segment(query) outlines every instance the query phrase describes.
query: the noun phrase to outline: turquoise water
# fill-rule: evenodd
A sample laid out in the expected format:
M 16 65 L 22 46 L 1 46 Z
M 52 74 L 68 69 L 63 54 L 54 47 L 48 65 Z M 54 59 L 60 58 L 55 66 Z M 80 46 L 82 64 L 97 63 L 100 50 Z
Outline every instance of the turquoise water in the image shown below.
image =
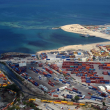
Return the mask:
M 81 37 L 77 34 L 66 32 L 60 29 L 54 30 L 53 31 L 52 27 L 58 27 L 63 25 L 72 24 L 78 24 L 97 25 L 101 25 L 106 24 L 110 22 L 110 1 L 106 0 L 106 2 L 103 0 L 96 0 L 98 1 L 92 0 L 93 1 L 87 0 L 78 0 L 80 1 L 72 0 L 68 0 L 70 1 L 64 0 L 15 0 L 2 0 L 4 1 L 0 1 L 0 48 L 0 53 L 9 52 L 16 52 L 35 53 L 36 51 L 43 50 L 52 49 L 56 49 L 62 46 L 78 44 L 86 44 L 107 41 L 109 40 L 98 38 L 83 38 Z

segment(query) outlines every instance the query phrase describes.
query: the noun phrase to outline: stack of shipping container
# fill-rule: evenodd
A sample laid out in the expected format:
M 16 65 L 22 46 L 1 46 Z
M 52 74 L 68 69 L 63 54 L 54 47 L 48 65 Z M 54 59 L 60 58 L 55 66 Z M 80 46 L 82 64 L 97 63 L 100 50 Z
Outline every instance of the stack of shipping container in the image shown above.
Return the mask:
M 98 83 L 105 84 L 109 84 L 109 80 L 104 80 L 104 78 L 103 77 L 99 77 L 97 74 L 97 72 L 95 72 L 94 65 L 92 64 L 98 64 L 104 66 L 102 65 L 107 66 L 105 65 L 109 66 L 110 64 L 102 64 L 98 62 L 91 62 L 93 63 L 89 62 L 91 63 L 87 62 L 74 62 L 64 61 L 62 67 L 63 68 L 67 69 L 65 70 L 70 70 L 71 72 L 71 74 L 76 74 L 76 76 L 81 77 L 81 81 L 83 82 L 90 83 Z M 104 74 L 108 74 L 106 75 L 110 74 L 110 72 L 104 72 Z
M 17 64 L 9 63 L 8 65 L 15 71 L 19 74 L 24 73 L 22 72 L 26 72 L 26 67 L 25 66 L 21 67 L 19 67 L 19 64 Z
M 41 59 L 43 60 L 47 58 L 47 54 L 45 53 L 41 53 L 40 56 Z

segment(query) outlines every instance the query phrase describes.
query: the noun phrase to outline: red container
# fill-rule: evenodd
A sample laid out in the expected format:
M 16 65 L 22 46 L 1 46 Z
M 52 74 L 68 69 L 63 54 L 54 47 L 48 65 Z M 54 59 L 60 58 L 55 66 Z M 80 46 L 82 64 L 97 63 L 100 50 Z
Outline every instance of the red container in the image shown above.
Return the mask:
M 77 91 L 79 89 L 74 88 L 72 89 Z
M 47 73 L 45 72 L 43 72 L 43 75 L 47 75 Z
M 50 70 L 49 73 L 52 74 L 54 72 Z
M 81 79 L 85 79 L 85 76 L 81 76 Z
M 52 90 L 51 93 L 56 91 L 54 90 Z
M 61 100 L 55 100 L 55 102 L 61 102 Z
M 96 83 L 96 81 L 91 81 L 91 83 Z
M 73 105 L 79 105 L 79 103 L 77 103 L 73 102 Z
M 96 80 L 96 83 L 100 83 L 100 80 Z
M 84 79 L 80 80 L 83 82 L 86 82 L 86 80 Z
M 71 89 L 67 88 L 66 87 L 67 90 L 72 91 Z
M 4 76 L 3 74 L 0 74 L 0 78 Z

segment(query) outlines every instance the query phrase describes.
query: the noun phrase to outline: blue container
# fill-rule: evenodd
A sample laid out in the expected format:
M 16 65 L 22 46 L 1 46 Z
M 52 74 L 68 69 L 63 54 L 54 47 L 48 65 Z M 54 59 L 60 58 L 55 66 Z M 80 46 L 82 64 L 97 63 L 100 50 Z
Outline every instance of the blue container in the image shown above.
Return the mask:
M 28 79 L 28 77 L 26 76 L 23 78 Z
M 77 93 L 81 94 L 83 93 L 79 92 Z
M 81 52 L 78 52 L 78 55 L 81 55 Z
M 15 70 L 19 70 L 17 67 Z
M 67 94 L 66 98 L 68 98 L 72 99 L 72 95 L 69 95 Z
M 15 64 L 15 67 L 19 67 L 19 64 Z
M 49 60 L 51 59 L 47 59 L 45 60 Z
M 65 58 L 69 58 L 69 55 L 66 55 Z
M 59 79 L 59 81 L 64 81 L 61 79 Z
M 98 97 L 95 98 L 97 99 L 101 99 L 102 100 L 104 98 Z
M 96 89 L 94 88 L 91 89 L 96 91 Z
M 70 82 L 65 82 L 68 84 L 70 84 Z
M 59 91 L 59 88 L 57 88 L 57 91 Z
M 105 84 L 109 84 L 109 82 L 105 82 Z
M 69 60 L 71 59 L 67 59 L 65 60 Z
M 91 83 L 91 81 L 87 80 L 86 79 L 86 83 Z
M 97 100 L 95 98 L 91 98 L 91 100 Z
M 93 96 L 92 94 L 91 98 L 97 98 L 97 96 Z
M 82 95 L 78 95 L 76 96 L 82 97 Z
M 48 77 L 52 77 L 52 75 L 51 74 L 47 74 Z
M 15 68 L 15 66 L 11 66 L 11 68 Z
M 67 57 L 63 56 L 62 55 L 62 59 L 65 59 Z

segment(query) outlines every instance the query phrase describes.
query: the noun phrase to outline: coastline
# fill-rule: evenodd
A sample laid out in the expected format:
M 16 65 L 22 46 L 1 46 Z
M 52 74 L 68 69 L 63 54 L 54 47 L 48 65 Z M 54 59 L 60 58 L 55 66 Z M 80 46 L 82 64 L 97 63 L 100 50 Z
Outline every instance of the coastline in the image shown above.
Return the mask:
M 93 31 L 89 29 L 88 29 L 83 26 L 79 24 L 69 24 L 71 25 L 67 25 L 61 26 L 61 29 L 67 32 L 71 32 L 74 33 L 87 35 L 88 34 L 91 36 L 100 37 L 101 38 L 110 40 L 110 35 L 108 34 L 102 33 L 99 31 Z M 90 24 L 90 26 L 91 26 L 91 25 Z M 99 26 L 100 26 L 100 25 L 99 24 Z
M 36 54 L 44 53 L 51 52 L 60 51 L 58 52 L 62 51 L 73 50 L 83 49 L 82 50 L 88 51 L 94 48 L 96 48 L 96 45 L 99 44 L 105 44 L 105 45 L 109 44 L 110 46 L 110 41 L 108 42 L 102 42 L 89 44 L 84 44 L 74 45 L 70 45 L 58 48 L 59 49 L 48 50 L 44 50 L 36 52 Z
M 86 35 L 89 34 L 91 36 L 100 37 L 101 38 L 110 40 L 110 34 L 108 34 L 100 32 L 100 30 L 96 29 L 94 32 L 92 28 L 92 30 L 90 29 L 87 28 L 89 27 L 98 27 L 99 28 L 104 27 L 105 31 L 107 26 L 110 27 L 110 25 L 85 25 L 83 26 L 79 24 L 71 24 L 69 25 L 65 25 L 60 27 L 61 29 L 67 32 L 75 33 L 80 34 Z M 110 44 L 110 41 L 106 41 L 108 42 L 101 42 L 89 44 L 85 44 L 73 45 L 69 45 L 62 47 L 61 47 L 57 49 L 50 50 L 46 50 L 38 51 L 37 54 L 49 52 L 61 51 L 74 50 L 82 49 L 83 50 L 88 51 L 94 48 L 96 48 L 96 45 L 99 44 L 107 44 L 105 45 Z

